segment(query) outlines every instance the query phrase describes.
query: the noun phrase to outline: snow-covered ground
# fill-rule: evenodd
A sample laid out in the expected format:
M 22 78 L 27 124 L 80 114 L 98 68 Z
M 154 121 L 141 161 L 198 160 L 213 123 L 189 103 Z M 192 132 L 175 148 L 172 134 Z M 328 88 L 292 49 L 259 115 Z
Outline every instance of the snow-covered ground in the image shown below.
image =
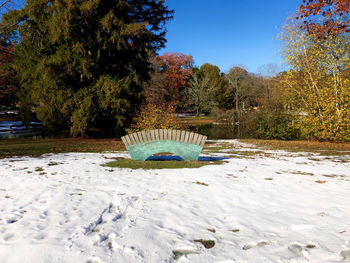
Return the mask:
M 339 157 L 319 156 L 315 154 L 288 153 L 283 151 L 268 151 L 268 155 L 260 154 L 246 158 L 239 156 L 227 160 L 226 164 L 209 166 L 196 169 L 135 170 L 104 167 L 100 165 L 109 161 L 114 157 L 127 157 L 128 153 L 93 153 L 47 154 L 39 158 L 21 157 L 0 160 L 0 262 L 172 262 L 174 258 L 173 250 L 183 254 L 176 262 L 337 262 L 350 261 L 350 161 L 350 155 Z M 208 249 L 193 240 L 215 240 L 215 247 Z M 246 145 L 233 141 L 229 141 L 236 150 L 247 150 Z

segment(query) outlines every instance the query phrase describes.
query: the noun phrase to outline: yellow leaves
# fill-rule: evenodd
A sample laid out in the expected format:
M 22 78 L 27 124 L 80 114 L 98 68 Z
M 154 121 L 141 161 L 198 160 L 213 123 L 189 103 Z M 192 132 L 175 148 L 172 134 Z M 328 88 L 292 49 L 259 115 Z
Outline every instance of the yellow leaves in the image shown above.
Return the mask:
M 136 124 L 131 128 L 135 128 L 138 130 L 163 129 L 172 128 L 180 128 L 175 119 L 175 107 L 171 105 L 164 105 L 146 104 L 141 110 L 138 116 Z
M 285 81 L 287 92 L 290 96 L 289 100 L 293 109 L 307 114 L 299 116 L 300 126 L 305 136 L 325 140 L 333 140 L 350 141 L 350 83 L 349 79 L 350 63 L 350 36 L 346 35 L 340 35 L 317 41 L 310 37 L 300 30 L 300 25 L 291 23 L 285 26 L 280 38 L 284 42 L 284 46 L 282 54 L 285 61 L 291 68 L 285 76 Z

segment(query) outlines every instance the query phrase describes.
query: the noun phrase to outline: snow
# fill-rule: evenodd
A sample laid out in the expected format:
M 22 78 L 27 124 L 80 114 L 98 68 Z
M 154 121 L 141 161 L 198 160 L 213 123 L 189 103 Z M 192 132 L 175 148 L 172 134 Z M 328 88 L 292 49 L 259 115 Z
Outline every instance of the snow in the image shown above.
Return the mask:
M 0 258 L 2 262 L 172 262 L 176 251 L 183 253 L 175 262 L 343 262 L 350 261 L 350 155 L 345 156 L 323 156 L 307 153 L 293 153 L 269 150 L 268 155 L 260 154 L 246 158 L 231 158 L 224 164 L 191 169 L 137 170 L 104 167 L 100 165 L 116 157 L 128 157 L 127 152 L 105 153 L 46 154 L 38 158 L 24 157 L 0 159 Z M 254 146 L 240 143 L 234 140 L 228 140 L 237 151 L 254 150 Z M 215 247 L 207 249 L 200 243 L 193 240 L 215 240 Z M 212 156 L 226 156 L 230 154 L 224 152 Z M 209 185 L 196 184 L 202 182 Z

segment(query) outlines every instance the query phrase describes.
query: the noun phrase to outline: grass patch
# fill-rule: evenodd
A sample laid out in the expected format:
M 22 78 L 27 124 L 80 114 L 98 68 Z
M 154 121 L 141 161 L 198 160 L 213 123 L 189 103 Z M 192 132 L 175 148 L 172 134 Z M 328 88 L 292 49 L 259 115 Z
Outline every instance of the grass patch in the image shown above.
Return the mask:
M 255 156 L 264 157 L 269 157 L 273 155 L 268 153 L 267 153 L 262 150 L 257 150 L 247 151 L 237 150 L 235 146 L 228 143 L 213 144 L 215 145 L 211 147 L 211 143 L 206 143 L 203 149 L 204 154 L 205 153 L 224 153 L 228 156 L 232 158 L 245 159 L 254 159 Z
M 239 159 L 254 159 L 257 157 L 255 156 L 264 157 L 269 157 L 273 154 L 269 154 L 259 150 L 260 151 L 245 151 L 233 150 L 230 145 L 225 145 L 227 146 L 222 146 L 208 147 L 204 146 L 203 153 L 209 154 L 216 153 L 222 153 L 226 154 L 226 157 L 234 158 Z M 227 151 L 222 151 L 225 150 Z
M 227 149 L 227 147 L 223 146 L 213 146 L 209 147 L 206 147 L 204 150 L 208 152 L 216 152 Z
M 195 125 L 196 124 L 207 124 L 214 123 L 215 121 L 215 119 L 214 119 L 209 116 L 204 116 L 202 117 L 180 117 L 176 118 L 176 122 L 179 124 Z
M 180 257 L 184 255 L 184 253 L 180 251 L 175 250 L 174 252 L 173 250 L 173 258 L 174 260 L 178 260 Z
M 350 155 L 350 143 L 333 142 L 329 142 L 307 141 L 309 140 L 301 141 L 293 141 L 271 140 L 247 139 L 241 139 L 240 142 L 253 144 L 261 147 L 270 149 L 275 150 L 283 150 L 295 152 L 307 152 L 318 153 L 321 155 Z
M 175 261 L 179 259 L 181 257 L 185 255 L 192 254 L 196 254 L 199 252 L 188 250 L 173 250 L 173 258 Z
M 197 181 L 198 182 L 193 182 L 196 184 L 205 186 L 209 186 L 210 185 L 203 182 Z
M 238 151 L 234 150 L 234 151 L 225 152 L 231 154 L 244 156 L 246 157 L 253 156 L 261 154 L 266 155 L 270 155 L 272 154 L 268 154 L 262 151 Z
M 318 162 L 322 160 L 318 158 L 311 158 L 313 157 L 307 159 L 309 160 Z
M 315 174 L 306 172 L 298 171 L 284 171 L 292 174 L 301 175 L 302 175 L 315 176 L 313 175 Z
M 330 178 L 334 178 L 339 177 L 343 178 L 347 176 L 343 175 L 340 175 L 332 174 L 326 174 L 322 175 L 322 176 Z
M 194 242 L 198 242 L 202 244 L 206 249 L 209 249 L 215 246 L 215 241 L 213 240 L 206 240 L 200 239 L 198 240 L 194 240 Z
M 231 231 L 235 233 L 240 231 L 240 229 L 234 229 Z
M 20 138 L 16 139 L 0 139 L 0 158 L 10 157 L 15 156 L 30 156 L 37 157 L 47 153 L 55 153 L 78 152 L 92 152 L 115 151 L 124 151 L 125 147 L 122 141 L 118 141 L 115 139 L 97 139 L 75 138 L 53 139 L 35 139 Z
M 71 196 L 76 195 L 82 196 L 81 195 L 83 194 L 79 192 L 77 193 L 70 193 Z
M 141 169 L 170 169 L 191 168 L 197 168 L 208 165 L 218 165 L 224 163 L 224 161 L 213 161 L 209 162 L 205 161 L 140 161 L 129 159 L 118 159 L 118 160 L 110 162 L 103 164 L 103 166 L 115 168 L 114 167 L 122 168 Z
M 37 172 L 41 172 L 45 170 L 41 167 L 36 167 L 35 170 Z
M 51 166 L 55 166 L 63 163 L 51 162 L 46 165 Z

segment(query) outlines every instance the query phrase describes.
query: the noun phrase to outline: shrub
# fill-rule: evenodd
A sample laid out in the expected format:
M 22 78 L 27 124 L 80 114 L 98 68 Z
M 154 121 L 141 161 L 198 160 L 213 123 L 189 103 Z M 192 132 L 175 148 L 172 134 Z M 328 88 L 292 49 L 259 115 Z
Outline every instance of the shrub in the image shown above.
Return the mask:
M 258 113 L 259 117 L 257 131 L 259 137 L 266 139 L 273 139 L 290 140 L 299 139 L 301 135 L 301 132 L 299 128 L 295 123 L 294 116 L 290 113 L 281 108 L 276 108 L 271 111 L 268 109 L 263 109 Z
M 176 128 L 180 128 L 179 123 L 178 125 L 176 121 L 175 108 L 172 104 L 167 105 L 163 104 L 164 105 L 148 104 L 143 106 L 137 117 L 136 122 L 132 127 L 132 132 L 141 130 L 162 129 Z

